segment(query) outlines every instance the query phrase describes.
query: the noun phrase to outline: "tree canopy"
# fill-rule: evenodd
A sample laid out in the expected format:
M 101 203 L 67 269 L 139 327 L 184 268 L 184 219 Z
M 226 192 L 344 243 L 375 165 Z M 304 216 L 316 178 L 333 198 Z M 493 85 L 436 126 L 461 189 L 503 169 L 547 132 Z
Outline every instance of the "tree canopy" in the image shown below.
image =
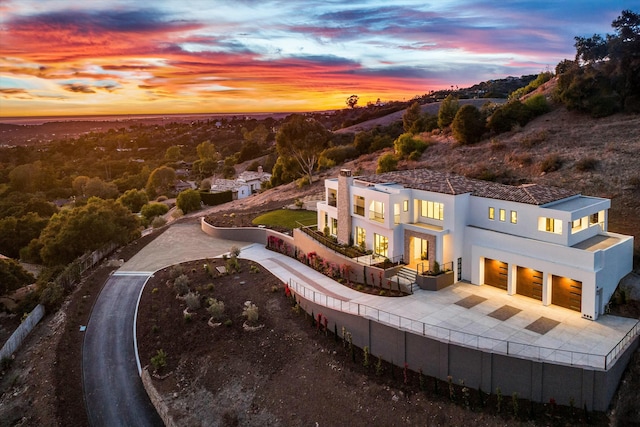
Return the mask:
M 458 99 L 453 97 L 454 96 L 450 94 L 442 101 L 439 109 L 438 116 L 438 126 L 443 129 L 450 125 L 453 121 L 458 110 L 460 108 Z
M 125 207 L 113 200 L 105 200 L 98 198 L 90 198 L 85 206 L 62 210 L 53 216 L 41 234 L 39 240 L 41 246 L 40 255 L 44 263 L 51 266 L 69 263 L 79 256 L 86 252 L 95 250 L 109 243 L 124 244 L 140 236 L 139 225 L 136 217 Z
M 458 111 L 451 125 L 453 136 L 459 143 L 464 145 L 468 144 L 472 144 L 480 140 L 485 130 L 485 120 L 480 111 L 473 105 L 468 104 L 461 107 Z
M 154 198 L 160 195 L 167 195 L 173 190 L 176 179 L 176 174 L 174 169 L 167 166 L 162 166 L 152 171 L 148 179 L 146 186 L 146 192 L 150 198 Z
M 176 202 L 177 207 L 182 210 L 184 214 L 195 211 L 199 210 L 201 207 L 201 200 L 200 193 L 197 191 L 192 189 L 188 189 L 181 192 L 178 196 Z
M 330 134 L 323 125 L 313 119 L 309 119 L 302 115 L 294 114 L 289 119 L 280 129 L 276 137 L 276 148 L 280 157 L 284 157 L 293 158 L 299 166 L 303 174 L 307 175 L 310 183 L 314 181 L 312 175 L 320 154 L 328 145 Z

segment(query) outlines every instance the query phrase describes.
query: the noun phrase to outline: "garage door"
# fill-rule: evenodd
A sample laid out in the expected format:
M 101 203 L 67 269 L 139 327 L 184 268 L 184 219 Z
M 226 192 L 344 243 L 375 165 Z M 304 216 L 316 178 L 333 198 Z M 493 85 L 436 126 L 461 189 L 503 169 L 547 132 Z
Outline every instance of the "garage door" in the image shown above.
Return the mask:
M 484 283 L 507 291 L 508 279 L 508 264 L 500 261 L 487 258 L 485 258 L 485 266 L 484 270 L 485 272 Z
M 576 281 L 569 278 L 554 275 L 552 278 L 552 304 L 558 305 L 567 308 L 578 311 L 581 311 L 582 282 Z
M 542 301 L 542 272 L 528 268 L 517 266 L 516 293 L 525 296 Z

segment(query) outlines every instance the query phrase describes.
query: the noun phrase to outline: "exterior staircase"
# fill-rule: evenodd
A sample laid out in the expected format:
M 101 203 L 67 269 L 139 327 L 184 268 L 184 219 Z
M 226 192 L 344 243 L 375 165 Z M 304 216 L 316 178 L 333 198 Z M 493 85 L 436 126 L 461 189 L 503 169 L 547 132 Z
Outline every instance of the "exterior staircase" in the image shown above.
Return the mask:
M 400 286 L 406 287 L 409 292 L 413 293 L 415 289 L 420 289 L 416 283 L 416 277 L 417 273 L 416 271 L 406 267 L 404 267 L 398 271 L 395 277 L 394 276 L 391 280 L 400 284 Z

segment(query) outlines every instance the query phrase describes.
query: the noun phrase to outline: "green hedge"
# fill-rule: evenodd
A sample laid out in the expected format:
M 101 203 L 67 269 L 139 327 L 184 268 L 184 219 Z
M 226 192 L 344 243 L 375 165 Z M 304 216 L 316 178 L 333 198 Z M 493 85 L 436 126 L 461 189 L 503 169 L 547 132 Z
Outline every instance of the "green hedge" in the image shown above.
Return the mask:
M 201 201 L 206 205 L 210 206 L 214 206 L 228 202 L 232 201 L 232 193 L 229 189 L 229 191 L 220 192 L 216 193 L 212 193 L 201 191 L 200 193 Z

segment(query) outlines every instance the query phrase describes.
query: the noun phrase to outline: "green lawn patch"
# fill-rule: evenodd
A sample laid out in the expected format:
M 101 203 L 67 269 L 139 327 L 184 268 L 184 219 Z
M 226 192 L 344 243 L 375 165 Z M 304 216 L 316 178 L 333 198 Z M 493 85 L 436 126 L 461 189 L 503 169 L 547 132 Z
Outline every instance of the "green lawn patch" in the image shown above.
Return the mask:
M 255 225 L 264 225 L 270 227 L 274 227 L 278 226 L 287 228 L 291 230 L 299 227 L 301 222 L 304 225 L 314 225 L 317 221 L 317 214 L 315 211 L 303 210 L 296 210 L 280 209 L 265 213 L 256 218 L 251 222 Z

